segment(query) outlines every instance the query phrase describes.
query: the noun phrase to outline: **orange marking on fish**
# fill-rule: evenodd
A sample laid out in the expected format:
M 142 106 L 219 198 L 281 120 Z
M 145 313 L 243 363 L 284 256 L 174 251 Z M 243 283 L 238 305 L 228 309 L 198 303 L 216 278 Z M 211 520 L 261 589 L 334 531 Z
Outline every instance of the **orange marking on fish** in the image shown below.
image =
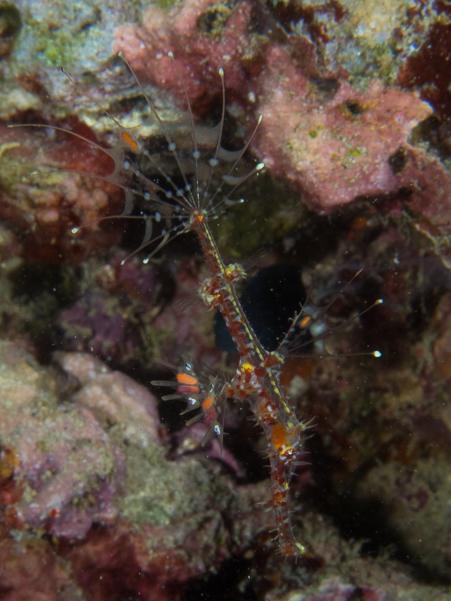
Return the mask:
M 286 446 L 287 441 L 286 436 L 286 430 L 285 426 L 281 423 L 277 423 L 272 427 L 271 431 L 271 435 L 272 441 L 274 448 L 278 450 Z
M 308 316 L 307 316 L 303 318 L 300 323 L 301 327 L 306 327 L 307 325 L 311 320 L 312 319 Z
M 136 141 L 128 134 L 126 132 L 122 132 L 122 134 L 121 134 L 123 139 L 130 147 L 133 151 L 137 151 L 138 149 L 138 145 Z
M 282 504 L 286 497 L 286 494 L 283 492 L 274 492 L 273 495 L 273 502 L 277 505 L 278 505 Z
M 202 408 L 205 412 L 206 411 L 211 408 L 214 403 L 215 398 L 213 397 L 215 396 L 210 396 L 205 399 L 202 404 Z
M 195 386 L 199 383 L 198 382 L 197 378 L 184 373 L 178 373 L 176 377 L 177 377 L 177 379 L 178 383 L 191 386 Z

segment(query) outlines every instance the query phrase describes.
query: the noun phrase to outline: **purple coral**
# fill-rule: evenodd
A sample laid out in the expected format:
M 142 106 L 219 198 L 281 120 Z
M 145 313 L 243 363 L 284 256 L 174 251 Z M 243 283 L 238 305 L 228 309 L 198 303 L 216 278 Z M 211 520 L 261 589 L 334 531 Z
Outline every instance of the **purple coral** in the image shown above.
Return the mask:
M 87 290 L 75 303 L 62 311 L 60 321 L 66 335 L 68 350 L 81 351 L 89 351 L 105 360 L 118 364 L 132 361 L 145 360 L 143 356 L 146 351 L 140 349 L 146 336 L 145 330 L 152 323 L 159 311 L 158 302 L 161 285 L 157 271 L 150 265 L 145 265 L 136 258 L 125 262 L 126 255 L 120 252 L 107 263 L 99 266 L 94 276 L 94 282 L 89 281 Z
M 94 521 L 111 522 L 118 514 L 112 499 L 124 475 L 124 454 L 109 438 L 98 424 L 92 412 L 84 408 L 71 406 L 59 408 L 51 395 L 45 396 L 41 387 L 44 375 L 26 365 L 26 355 L 13 346 L 2 345 L 1 354 L 2 366 L 10 365 L 9 384 L 3 379 L 2 414 L 0 434 L 3 445 L 8 444 L 20 459 L 14 470 L 14 477 L 23 492 L 10 506 L 9 513 L 17 523 L 37 529 L 45 529 L 58 536 L 81 538 L 86 534 Z

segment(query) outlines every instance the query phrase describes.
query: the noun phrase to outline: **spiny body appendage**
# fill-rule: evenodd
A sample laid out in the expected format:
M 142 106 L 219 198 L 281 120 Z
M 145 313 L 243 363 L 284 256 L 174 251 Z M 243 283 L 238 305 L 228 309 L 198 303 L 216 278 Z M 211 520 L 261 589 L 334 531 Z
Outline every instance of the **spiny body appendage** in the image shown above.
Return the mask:
M 267 449 L 271 467 L 272 496 L 277 524 L 279 548 L 283 555 L 294 556 L 305 554 L 305 547 L 296 541 L 292 531 L 289 507 L 289 485 L 294 469 L 296 460 L 302 449 L 302 438 L 307 425 L 298 420 L 280 384 L 279 372 L 283 362 L 283 356 L 277 352 L 269 352 L 261 345 L 242 308 L 235 287 L 236 282 L 245 276 L 243 268 L 237 264 L 225 265 L 207 223 L 202 219 L 193 218 L 192 227 L 197 233 L 206 259 L 212 275 L 201 284 L 200 291 L 201 298 L 209 308 L 219 309 L 223 317 L 240 356 L 240 362 L 235 376 L 226 389 L 227 396 L 249 402 L 255 418 L 264 430 L 268 445 Z
M 304 555 L 306 548 L 294 539 L 291 523 L 289 497 L 289 484 L 296 466 L 296 461 L 302 450 L 304 432 L 308 428 L 308 424 L 298 420 L 280 384 L 278 374 L 274 366 L 268 367 L 274 358 L 280 360 L 276 353 L 266 353 L 261 363 L 251 363 L 244 358 L 240 360 L 240 365 L 233 381 L 232 386 L 238 397 L 249 401 L 253 413 L 265 434 L 267 442 L 267 451 L 271 468 L 272 503 L 275 514 L 277 525 L 279 547 L 282 555 L 291 556 Z

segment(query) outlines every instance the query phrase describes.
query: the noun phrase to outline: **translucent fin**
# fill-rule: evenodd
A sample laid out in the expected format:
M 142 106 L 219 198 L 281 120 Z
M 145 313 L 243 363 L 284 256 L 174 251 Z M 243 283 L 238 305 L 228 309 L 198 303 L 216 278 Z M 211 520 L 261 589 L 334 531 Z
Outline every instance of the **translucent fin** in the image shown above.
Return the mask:
M 181 412 L 180 415 L 184 415 L 192 411 L 200 408 L 201 406 L 201 402 L 200 400 L 193 397 L 191 397 L 187 399 L 185 398 L 186 402 L 187 400 L 187 405 L 184 411 Z
M 196 410 L 200 412 L 186 422 L 186 427 L 203 420 L 207 427 L 207 431 L 202 443 L 203 447 L 213 435 L 218 435 L 222 453 L 224 429 L 225 409 L 226 398 L 224 392 L 226 385 L 225 381 L 217 375 L 207 366 L 199 364 L 194 365 L 191 359 L 183 356 L 184 362 L 180 368 L 176 368 L 166 361 L 158 360 L 161 364 L 175 372 L 176 378 L 170 381 L 162 380 L 153 380 L 151 385 L 176 388 L 177 392 L 163 396 L 162 400 L 166 401 L 177 400 L 184 400 L 187 404 L 181 416 Z
M 165 395 L 161 397 L 163 401 L 168 401 L 185 399 L 185 395 L 178 393 L 172 393 L 174 394 Z M 152 382 L 152 384 L 156 385 L 167 386 L 169 387 L 167 383 L 166 384 L 164 383 L 156 384 L 156 382 Z
M 209 441 L 212 436 L 217 436 L 219 439 L 220 448 L 222 457 L 223 453 L 224 426 L 225 420 L 225 409 L 226 399 L 222 397 L 222 393 L 218 403 L 218 419 L 211 423 L 206 432 L 201 444 L 202 448 Z
M 201 443 L 201 446 L 204 447 L 211 438 L 211 437 L 215 435 L 219 437 L 221 450 L 221 455 L 223 450 L 223 429 L 216 419 L 208 428 L 206 433 Z
M 201 420 L 202 420 L 202 413 L 199 413 L 199 414 L 195 416 L 186 422 L 186 426 L 189 427 L 195 423 L 196 423 Z

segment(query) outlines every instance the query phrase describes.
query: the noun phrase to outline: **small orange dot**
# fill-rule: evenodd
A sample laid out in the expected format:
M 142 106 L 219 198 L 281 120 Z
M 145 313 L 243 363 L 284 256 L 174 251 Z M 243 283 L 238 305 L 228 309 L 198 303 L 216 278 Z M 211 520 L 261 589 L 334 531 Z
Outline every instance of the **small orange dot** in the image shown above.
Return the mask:
M 130 135 L 125 132 L 122 132 L 122 137 L 124 141 L 128 144 L 133 151 L 135 151 L 138 149 L 138 145 L 136 141 L 132 139 Z

